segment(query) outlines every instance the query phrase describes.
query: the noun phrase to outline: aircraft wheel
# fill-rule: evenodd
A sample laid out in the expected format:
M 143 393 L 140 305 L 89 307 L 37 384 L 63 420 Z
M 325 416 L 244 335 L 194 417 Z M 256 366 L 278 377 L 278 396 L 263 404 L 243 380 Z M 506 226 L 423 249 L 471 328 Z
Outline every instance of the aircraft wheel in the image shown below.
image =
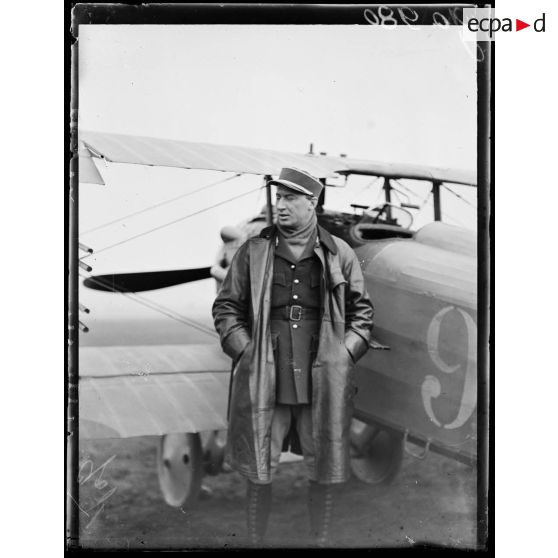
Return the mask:
M 203 450 L 204 471 L 206 474 L 214 476 L 221 472 L 224 460 L 224 454 L 226 442 L 226 431 L 220 431 L 218 430 L 202 434 Z
M 161 437 L 158 452 L 158 474 L 160 487 L 166 503 L 174 507 L 185 507 L 193 505 L 197 500 L 203 475 L 203 457 L 201 440 L 198 433 L 171 433 Z
M 404 451 L 403 434 L 399 432 L 382 427 L 376 424 L 367 424 L 354 419 L 351 426 L 351 465 L 353 473 L 358 479 L 368 484 L 387 484 L 395 478 L 400 468 Z

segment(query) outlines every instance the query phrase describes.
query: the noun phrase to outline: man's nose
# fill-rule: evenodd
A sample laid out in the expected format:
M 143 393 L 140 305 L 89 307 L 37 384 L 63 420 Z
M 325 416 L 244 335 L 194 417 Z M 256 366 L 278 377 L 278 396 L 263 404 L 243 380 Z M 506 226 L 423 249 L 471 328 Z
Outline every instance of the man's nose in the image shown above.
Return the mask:
M 276 202 L 276 206 L 277 210 L 283 209 L 284 207 L 284 202 L 282 198 L 278 198 Z

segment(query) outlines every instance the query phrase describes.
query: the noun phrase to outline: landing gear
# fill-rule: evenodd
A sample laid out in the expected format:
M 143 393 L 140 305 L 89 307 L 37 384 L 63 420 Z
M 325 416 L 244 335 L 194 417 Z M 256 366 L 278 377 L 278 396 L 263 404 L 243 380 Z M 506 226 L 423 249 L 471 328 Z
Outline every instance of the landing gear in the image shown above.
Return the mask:
M 200 491 L 210 492 L 208 488 L 201 485 L 204 474 L 215 475 L 224 470 L 224 452 L 226 441 L 226 431 L 209 431 L 200 433 L 173 433 L 162 436 L 159 443 L 157 463 L 159 482 L 164 499 L 170 506 L 183 508 L 194 506 L 201 495 Z
M 213 476 L 218 474 L 223 471 L 224 461 L 224 453 L 226 442 L 226 431 L 213 431 L 209 432 L 201 433 L 203 445 L 203 467 L 206 474 Z
M 202 445 L 200 435 L 196 433 L 173 433 L 162 436 L 160 442 L 158 450 L 158 474 L 161 491 L 167 504 L 174 507 L 187 507 L 193 505 L 197 500 L 203 475 L 203 460 Z
M 359 480 L 369 484 L 381 484 L 389 483 L 397 474 L 400 468 L 403 456 L 404 446 L 403 434 L 376 424 L 368 424 L 354 419 L 351 425 L 351 465 L 353 473 Z

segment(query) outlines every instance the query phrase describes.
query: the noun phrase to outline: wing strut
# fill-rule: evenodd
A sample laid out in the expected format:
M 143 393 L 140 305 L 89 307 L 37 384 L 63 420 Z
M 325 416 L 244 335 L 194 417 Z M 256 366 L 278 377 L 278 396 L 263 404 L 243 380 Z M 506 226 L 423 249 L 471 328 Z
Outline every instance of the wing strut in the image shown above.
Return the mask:
M 434 218 L 435 221 L 441 221 L 442 218 L 441 213 L 441 202 L 440 191 L 441 181 L 433 181 L 433 186 L 432 190 L 433 196 Z
M 317 206 L 318 212 L 321 212 L 325 203 L 326 182 L 326 178 L 321 178 L 319 179 L 323 186 L 324 186 L 322 190 L 318 199 L 318 208 Z
M 392 188 L 391 183 L 389 177 L 384 177 L 384 184 L 383 188 L 385 192 L 385 197 L 386 207 L 385 209 L 387 222 L 391 222 L 392 218 L 391 203 L 391 192 Z
M 271 194 L 271 186 L 269 182 L 273 177 L 270 175 L 264 175 L 264 182 L 266 189 L 266 197 L 267 219 L 267 223 L 270 227 L 273 223 L 272 197 Z

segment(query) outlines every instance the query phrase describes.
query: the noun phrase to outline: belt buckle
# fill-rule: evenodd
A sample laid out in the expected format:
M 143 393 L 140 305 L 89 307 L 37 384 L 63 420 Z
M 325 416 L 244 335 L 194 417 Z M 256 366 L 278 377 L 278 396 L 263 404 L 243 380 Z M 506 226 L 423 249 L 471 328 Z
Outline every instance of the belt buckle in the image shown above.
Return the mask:
M 302 307 L 298 305 L 291 305 L 290 308 L 289 319 L 293 321 L 299 321 L 301 320 L 302 312 Z

